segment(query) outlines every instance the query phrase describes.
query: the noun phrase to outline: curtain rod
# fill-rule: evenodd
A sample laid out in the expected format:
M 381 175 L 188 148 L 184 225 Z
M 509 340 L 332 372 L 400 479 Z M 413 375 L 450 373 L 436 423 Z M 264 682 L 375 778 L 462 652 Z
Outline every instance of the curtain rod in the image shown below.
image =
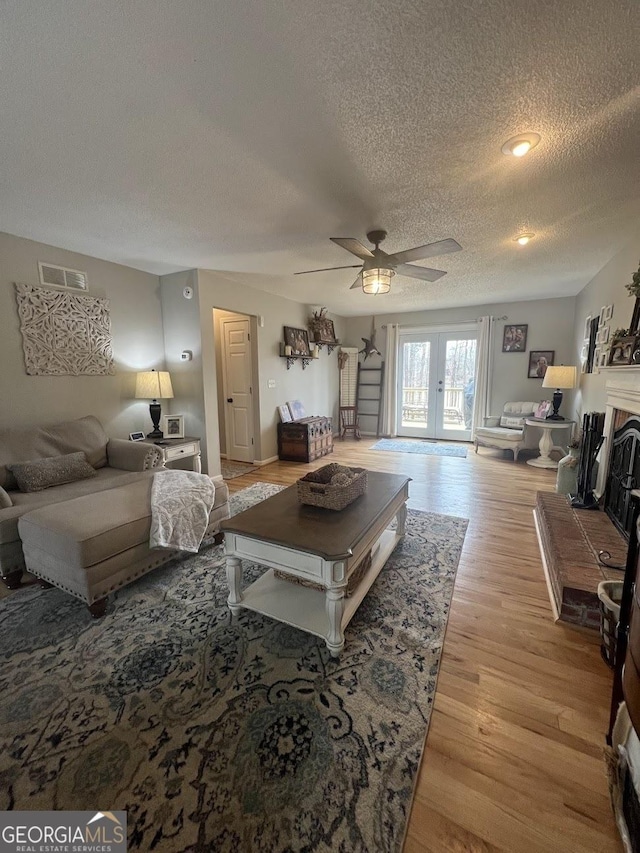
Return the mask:
M 431 323 L 425 323 L 420 326 L 411 325 L 409 326 L 399 326 L 399 329 L 414 328 L 420 328 L 424 326 L 433 327 L 441 326 L 448 327 L 458 325 L 470 324 L 478 322 L 483 318 L 479 317 L 471 320 L 461 320 L 455 321 L 453 320 L 446 323 L 441 323 L 437 324 Z M 509 316 L 506 315 L 498 317 L 491 316 L 491 320 L 494 322 L 507 320 Z M 382 324 L 381 329 L 387 329 L 387 324 Z

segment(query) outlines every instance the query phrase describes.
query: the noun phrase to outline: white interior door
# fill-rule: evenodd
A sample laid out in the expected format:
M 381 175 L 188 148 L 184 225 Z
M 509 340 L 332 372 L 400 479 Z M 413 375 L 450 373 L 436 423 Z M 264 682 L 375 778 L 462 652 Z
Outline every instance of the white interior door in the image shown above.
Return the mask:
M 477 342 L 477 331 L 400 334 L 399 339 L 399 355 L 398 434 L 403 436 L 451 440 L 471 440 L 471 415 L 473 407 L 474 383 Z
M 251 360 L 251 350 L 249 318 L 222 320 L 223 341 L 225 417 L 226 439 L 227 459 L 248 462 L 252 462 L 254 458 Z

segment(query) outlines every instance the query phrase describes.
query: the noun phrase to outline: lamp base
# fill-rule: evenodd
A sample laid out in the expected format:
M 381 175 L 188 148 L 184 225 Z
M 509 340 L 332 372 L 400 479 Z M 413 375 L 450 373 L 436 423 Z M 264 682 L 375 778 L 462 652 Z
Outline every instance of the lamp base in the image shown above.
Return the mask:
M 151 433 L 147 434 L 147 438 L 154 439 L 161 439 L 164 437 L 162 432 L 159 427 L 161 412 L 161 405 L 154 400 L 149 407 L 151 420 L 154 428 Z
M 548 415 L 546 419 L 553 420 L 565 420 L 564 417 L 559 415 L 558 411 L 562 402 L 563 396 L 561 389 L 556 389 L 553 395 L 552 401 L 553 409 L 552 413 Z

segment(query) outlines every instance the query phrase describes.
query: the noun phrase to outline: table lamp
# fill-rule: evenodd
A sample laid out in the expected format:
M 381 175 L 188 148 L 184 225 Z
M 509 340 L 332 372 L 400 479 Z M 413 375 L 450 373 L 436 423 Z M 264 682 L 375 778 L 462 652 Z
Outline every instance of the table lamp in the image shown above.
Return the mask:
M 149 409 L 154 430 L 146 436 L 151 439 L 163 439 L 163 433 L 159 428 L 161 413 L 161 405 L 156 401 L 160 398 L 169 399 L 174 397 L 169 371 L 152 371 L 137 372 L 136 380 L 135 399 L 152 399 Z
M 547 416 L 547 419 L 554 420 L 564 420 L 565 418 L 558 413 L 563 397 L 561 389 L 571 389 L 576 387 L 577 381 L 577 367 L 561 365 L 547 367 L 543 380 L 542 387 L 556 389 L 553 395 L 553 412 Z

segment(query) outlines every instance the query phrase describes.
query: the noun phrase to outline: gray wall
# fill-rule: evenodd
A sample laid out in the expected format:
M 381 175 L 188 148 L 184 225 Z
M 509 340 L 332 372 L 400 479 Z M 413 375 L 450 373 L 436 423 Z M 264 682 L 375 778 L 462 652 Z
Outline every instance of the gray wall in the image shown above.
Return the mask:
M 164 349 L 161 306 L 158 277 L 126 267 L 10 235 L 0 232 L 0 400 L 0 426 L 20 426 L 32 424 L 49 424 L 90 414 L 96 415 L 112 437 L 127 437 L 130 431 L 151 431 L 148 403 L 133 399 L 136 371 L 164 367 Z M 107 298 L 110 303 L 111 325 L 116 371 L 115 376 L 30 376 L 26 374 L 15 294 L 14 282 L 39 285 L 38 260 L 88 272 L 88 294 Z
M 629 328 L 635 302 L 625 289 L 625 285 L 631 282 L 633 274 L 640 264 L 640 226 L 636 239 L 615 255 L 579 294 L 576 300 L 576 313 L 573 337 L 573 362 L 580 365 L 580 353 L 582 348 L 585 320 L 588 315 L 595 316 L 604 305 L 614 304 L 614 312 L 610 325 L 611 333 L 617 328 Z M 606 381 L 610 373 L 605 369 L 597 373 L 581 375 L 580 388 L 575 400 L 575 409 L 576 417 L 580 422 L 582 413 L 593 411 L 604 411 L 606 402 Z
M 166 365 L 171 374 L 174 399 L 163 402 L 163 412 L 185 415 L 185 434 L 205 439 L 204 383 L 197 278 L 194 270 L 164 276 L 160 278 L 164 324 L 164 344 Z M 202 440 L 202 456 L 203 470 L 207 471 L 207 453 L 206 442 Z M 194 356 L 190 362 L 182 361 L 180 357 L 183 350 L 190 350 Z M 183 294 L 184 286 L 192 287 L 193 295 L 191 299 L 186 299 Z
M 575 297 L 488 305 L 396 314 L 375 314 L 377 348 L 384 354 L 386 332 L 381 325 L 388 323 L 397 323 L 401 326 L 425 326 L 468 321 L 486 315 L 497 317 L 506 315 L 508 319 L 494 323 L 494 345 L 493 378 L 491 390 L 491 412 L 499 415 L 505 402 L 550 399 L 552 391 L 541 388 L 542 380 L 527 378 L 529 350 L 555 350 L 555 364 L 575 363 L 573 336 Z M 528 324 L 527 353 L 501 353 L 504 324 Z M 370 337 L 371 316 L 346 319 L 347 330 L 344 341 L 346 345 L 362 347 L 362 337 Z M 367 361 L 368 366 L 377 366 L 381 358 L 371 357 Z M 571 406 L 571 395 L 567 393 L 566 405 Z M 370 422 L 363 426 L 369 432 Z
M 286 359 L 279 357 L 279 346 L 283 338 L 283 325 L 306 328 L 310 311 L 308 306 L 258 290 L 251 286 L 261 278 L 256 275 L 198 270 L 198 282 L 203 352 L 203 368 L 208 380 L 204 389 L 207 430 L 207 441 L 210 451 L 209 472 L 213 474 L 213 447 L 219 453 L 218 401 L 216 377 L 213 309 L 217 308 L 263 318 L 264 327 L 256 326 L 257 360 L 254 382 L 260 422 L 259 433 L 256 437 L 256 459 L 262 461 L 277 456 L 277 406 L 291 399 L 301 399 L 309 415 L 330 415 L 337 427 L 338 371 L 336 350 L 329 356 L 326 349 L 303 371 L 300 363 L 296 363 L 287 371 Z M 341 340 L 345 329 L 344 319 L 333 317 L 337 337 Z M 268 388 L 268 380 L 275 380 L 275 388 Z

